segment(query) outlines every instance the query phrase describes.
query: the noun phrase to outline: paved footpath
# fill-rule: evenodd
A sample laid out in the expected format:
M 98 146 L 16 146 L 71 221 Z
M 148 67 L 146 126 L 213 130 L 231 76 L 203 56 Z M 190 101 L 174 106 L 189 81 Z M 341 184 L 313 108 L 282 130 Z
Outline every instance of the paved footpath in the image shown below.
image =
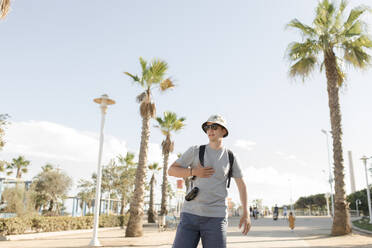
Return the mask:
M 262 247 L 270 247 L 274 248 L 281 247 L 315 247 L 319 248 L 332 247 L 343 247 L 348 248 L 355 247 L 372 248 L 372 235 L 367 235 L 355 233 L 349 235 L 338 237 L 334 237 L 330 236 L 331 218 L 321 217 L 304 218 L 298 217 L 296 221 L 296 227 L 294 231 L 290 231 L 286 220 L 281 219 L 277 221 L 267 218 L 252 220 L 253 226 L 247 237 L 242 235 L 237 226 L 239 219 L 235 218 L 229 219 L 228 237 L 227 239 L 229 248 Z M 99 232 L 99 240 L 104 247 L 125 247 L 148 248 L 154 247 L 165 248 L 171 248 L 175 234 L 174 230 L 159 232 L 154 225 L 145 225 L 144 230 L 144 236 L 139 238 L 124 238 L 124 229 L 118 229 L 104 230 Z M 90 241 L 92 234 L 90 232 L 53 236 L 30 240 L 8 241 L 0 241 L 0 247 L 15 248 L 13 247 L 32 248 L 54 248 L 87 247 Z M 200 243 L 198 247 L 203 247 Z

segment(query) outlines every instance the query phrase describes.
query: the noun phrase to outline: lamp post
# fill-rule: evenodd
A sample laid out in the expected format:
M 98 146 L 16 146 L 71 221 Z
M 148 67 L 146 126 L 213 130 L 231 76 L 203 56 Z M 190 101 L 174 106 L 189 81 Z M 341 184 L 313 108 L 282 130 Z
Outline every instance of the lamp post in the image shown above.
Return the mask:
M 360 199 L 357 199 L 355 203 L 356 203 L 356 205 L 357 217 L 359 217 L 359 210 L 358 205 L 362 204 L 361 203 Z
M 372 217 L 371 204 L 370 193 L 368 181 L 367 164 L 367 160 L 372 158 L 372 157 L 366 158 L 368 157 L 364 156 L 360 159 L 363 161 L 365 169 L 366 182 L 367 186 L 367 198 L 368 202 L 369 216 L 369 223 L 372 224 Z
M 331 167 L 331 162 L 330 158 L 329 145 L 328 132 L 326 130 L 322 129 L 321 132 L 326 135 L 327 149 L 328 159 L 329 171 L 329 175 L 330 193 L 331 198 L 332 214 L 332 219 L 334 215 L 334 206 L 333 191 L 333 187 L 332 183 L 333 181 Z
M 327 208 L 327 215 L 330 216 L 330 213 L 329 200 L 330 193 L 327 192 L 325 195 Z
M 292 180 L 290 179 L 288 179 L 290 186 L 289 184 L 290 188 L 290 205 L 291 211 L 293 214 L 294 216 L 294 208 L 293 203 L 293 199 L 292 195 L 293 197 L 292 190 Z
M 329 198 L 331 194 L 328 192 L 326 192 L 325 195 L 326 202 L 327 208 L 327 216 L 331 217 L 330 210 L 329 202 Z M 327 177 L 326 172 L 323 168 L 322 171 L 324 174 L 327 179 Z M 328 182 L 328 178 L 326 181 Z
M 105 94 L 98 98 L 94 99 L 94 103 L 100 104 L 101 112 L 101 122 L 99 150 L 98 160 L 97 173 L 97 179 L 96 190 L 95 201 L 94 216 L 93 235 L 92 239 L 89 245 L 90 246 L 101 246 L 101 245 L 98 239 L 98 235 L 99 213 L 100 208 L 101 188 L 101 177 L 102 175 L 101 162 L 103 146 L 103 138 L 104 140 L 103 131 L 104 125 L 106 112 L 107 110 L 107 106 L 110 105 L 115 104 L 114 100 L 107 98 L 109 97 Z

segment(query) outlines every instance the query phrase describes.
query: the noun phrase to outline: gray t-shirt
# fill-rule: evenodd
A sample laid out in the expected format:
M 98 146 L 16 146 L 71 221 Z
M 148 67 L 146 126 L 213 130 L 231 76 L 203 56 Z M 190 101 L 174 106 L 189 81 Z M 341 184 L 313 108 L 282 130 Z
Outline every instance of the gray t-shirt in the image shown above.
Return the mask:
M 197 177 L 193 182 L 193 186 L 199 188 L 199 192 L 196 198 L 191 201 L 185 201 L 183 207 L 183 212 L 185 212 L 201 216 L 212 217 L 227 217 L 227 183 L 229 166 L 228 151 L 224 146 L 222 149 L 216 150 L 212 149 L 208 144 L 205 149 L 204 160 L 204 166 L 210 166 L 214 168 L 215 172 L 210 178 L 201 178 Z M 193 146 L 188 149 L 176 162 L 184 168 L 196 168 L 199 163 L 199 146 Z M 238 178 L 242 178 L 243 176 L 238 160 L 235 154 L 234 155 L 233 173 L 231 177 Z

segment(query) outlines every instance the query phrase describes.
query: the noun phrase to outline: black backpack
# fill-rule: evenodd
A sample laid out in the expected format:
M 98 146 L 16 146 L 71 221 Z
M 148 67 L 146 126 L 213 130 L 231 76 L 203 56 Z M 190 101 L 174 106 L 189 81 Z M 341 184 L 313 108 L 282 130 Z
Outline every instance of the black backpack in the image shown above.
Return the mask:
M 229 150 L 228 149 L 229 164 L 228 179 L 227 188 L 229 188 L 233 170 L 234 158 L 234 157 L 233 153 Z M 199 158 L 201 166 L 205 167 L 204 166 L 204 157 L 206 145 L 201 145 L 199 148 Z M 195 176 L 193 176 L 192 179 L 193 180 L 197 177 Z

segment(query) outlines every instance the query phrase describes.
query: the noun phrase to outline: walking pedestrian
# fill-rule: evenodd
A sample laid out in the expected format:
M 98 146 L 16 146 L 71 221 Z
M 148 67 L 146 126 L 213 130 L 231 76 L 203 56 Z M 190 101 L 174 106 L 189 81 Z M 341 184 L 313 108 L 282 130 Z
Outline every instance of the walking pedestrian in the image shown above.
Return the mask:
M 295 218 L 292 212 L 290 212 L 289 215 L 288 220 L 290 229 L 292 230 L 290 231 L 293 231 L 295 227 Z
M 286 219 L 287 219 L 287 208 L 285 205 L 283 208 L 283 218 Z
M 226 199 L 228 194 L 227 189 L 230 185 L 231 176 L 235 179 L 240 195 L 243 210 L 243 214 L 240 219 L 239 227 L 243 228 L 242 232 L 245 236 L 249 231 L 251 226 L 251 222 L 247 204 L 247 192 L 239 162 L 234 154 L 223 146 L 223 138 L 228 136 L 228 129 L 225 120 L 219 115 L 212 115 L 207 121 L 202 124 L 203 131 L 207 134 L 209 141 L 208 145 L 200 146 L 192 146 L 178 159 L 169 167 L 168 174 L 171 176 L 182 178 L 193 176 L 191 190 L 187 195 L 181 213 L 181 218 L 177 230 L 173 248 L 196 248 L 201 239 L 204 248 L 226 248 L 227 210 L 227 203 Z

